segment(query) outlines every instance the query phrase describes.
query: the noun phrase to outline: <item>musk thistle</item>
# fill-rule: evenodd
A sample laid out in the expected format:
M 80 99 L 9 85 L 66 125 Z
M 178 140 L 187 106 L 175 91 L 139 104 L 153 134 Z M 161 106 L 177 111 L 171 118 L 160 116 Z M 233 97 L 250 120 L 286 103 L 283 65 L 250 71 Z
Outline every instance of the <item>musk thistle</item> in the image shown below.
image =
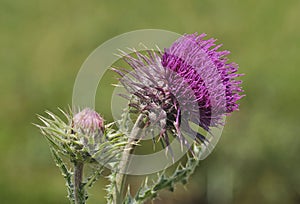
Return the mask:
M 149 119 L 149 123 L 153 123 L 157 122 L 161 128 L 159 139 L 163 139 L 167 147 L 169 144 L 169 134 L 173 135 L 184 144 L 186 141 L 182 134 L 183 131 L 190 137 L 194 138 L 199 142 L 206 143 L 208 142 L 204 135 L 199 132 L 195 132 L 191 127 L 190 122 L 194 123 L 203 129 L 209 132 L 211 128 L 222 124 L 223 117 L 238 109 L 238 100 L 243 97 L 240 93 L 244 91 L 240 88 L 241 81 L 236 79 L 242 74 L 237 74 L 238 66 L 236 63 L 229 63 L 226 57 L 230 51 L 217 51 L 222 46 L 214 44 L 215 39 L 204 40 L 205 35 L 190 34 L 183 36 L 162 52 L 149 51 L 145 54 L 132 50 L 135 57 L 124 52 L 122 53 L 125 61 L 129 64 L 133 71 L 129 71 L 124 69 L 113 69 L 123 77 L 120 80 L 129 93 L 130 106 L 137 112 L 147 115 Z
M 157 51 L 149 50 L 145 52 L 139 52 L 132 48 L 128 54 L 122 50 L 121 54 L 124 60 L 133 70 L 129 70 L 124 68 L 112 68 L 121 76 L 120 81 L 129 94 L 122 96 L 128 99 L 131 113 L 136 113 L 143 116 L 144 127 L 156 125 L 161 129 L 158 136 L 158 141 L 162 141 L 167 151 L 170 150 L 170 136 L 176 138 L 182 145 L 186 145 L 192 154 L 192 156 L 187 153 L 189 159 L 185 166 L 179 165 L 174 174 L 168 177 L 164 172 L 158 175 L 158 179 L 149 185 L 147 178 L 144 184 L 133 197 L 128 190 L 125 203 L 141 203 L 150 198 L 152 199 L 156 197 L 159 190 L 165 188 L 174 189 L 174 184 L 178 182 L 186 183 L 186 181 L 198 164 L 201 154 L 201 144 L 210 145 L 210 141 L 204 134 L 200 133 L 199 128 L 209 133 L 213 127 L 218 127 L 223 124 L 223 118 L 239 108 L 237 101 L 243 97 L 240 85 L 242 81 L 236 79 L 242 74 L 237 74 L 238 66 L 236 63 L 228 62 L 227 56 L 230 51 L 219 51 L 220 45 L 215 44 L 215 39 L 204 40 L 205 34 L 188 34 L 183 36 L 163 51 Z M 197 130 L 192 128 L 192 124 L 197 125 Z M 137 134 L 136 141 L 142 136 Z M 195 141 L 188 144 L 191 138 Z M 122 157 L 128 158 L 125 152 Z M 117 177 L 117 183 L 122 184 Z M 121 175 L 119 179 L 125 179 Z M 133 149 L 134 146 L 127 145 Z M 131 137 L 130 140 L 135 139 Z
M 181 37 L 168 48 L 156 51 L 150 50 L 139 52 L 133 49 L 128 53 L 122 51 L 121 58 L 130 65 L 131 70 L 123 68 L 112 68 L 121 76 L 120 81 L 127 91 L 127 94 L 122 94 L 128 101 L 128 106 L 124 111 L 120 120 L 105 125 L 104 120 L 99 114 L 90 108 L 86 108 L 74 114 L 62 112 L 66 120 L 62 119 L 50 112 L 46 111 L 49 117 L 38 116 L 44 124 L 38 126 L 47 139 L 56 164 L 60 169 L 65 179 L 71 204 L 85 204 L 88 197 L 87 188 L 91 187 L 101 174 L 104 166 L 112 170 L 108 177 L 111 183 L 107 187 L 107 202 L 117 204 L 125 203 L 130 204 L 143 203 L 149 199 L 154 199 L 158 196 L 158 192 L 163 189 L 174 191 L 175 184 L 180 182 L 185 184 L 194 171 L 200 160 L 203 146 L 210 145 L 211 141 L 204 133 L 210 133 L 213 137 L 212 128 L 224 125 L 223 118 L 239 108 L 238 100 L 243 97 L 241 85 L 242 81 L 236 79 L 242 75 L 237 73 L 239 67 L 236 63 L 228 61 L 227 56 L 230 51 L 219 51 L 221 45 L 215 45 L 216 39 L 203 39 L 207 34 L 186 34 Z M 153 132 L 153 126 L 160 128 L 158 134 L 153 136 L 154 141 L 161 141 L 166 150 L 172 154 L 171 141 L 173 137 L 190 150 L 186 153 L 187 161 L 184 165 L 179 164 L 173 174 L 168 176 L 165 171 L 158 173 L 157 180 L 149 181 L 148 176 L 136 193 L 132 196 L 129 187 L 125 196 L 125 182 L 128 164 L 130 163 L 131 155 L 143 136 L 149 129 Z M 89 175 L 83 173 L 85 168 L 93 168 Z M 133 118 L 137 118 L 132 128 L 129 124 Z

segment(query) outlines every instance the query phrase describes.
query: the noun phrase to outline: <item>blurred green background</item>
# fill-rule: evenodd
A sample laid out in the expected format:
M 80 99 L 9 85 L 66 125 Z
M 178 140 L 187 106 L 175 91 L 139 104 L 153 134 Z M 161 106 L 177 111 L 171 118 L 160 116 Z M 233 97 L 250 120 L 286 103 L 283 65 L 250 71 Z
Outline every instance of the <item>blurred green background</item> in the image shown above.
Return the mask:
M 145 1 L 86 1 L 72 0 L 60 1 L 56 0 L 48 1 L 29 0 L 25 1 L 0 0 L 0 89 L 1 93 L 0 130 L 0 204 L 68 203 L 63 179 L 51 158 L 46 141 L 31 123 L 37 121 L 35 113 L 42 113 L 46 109 L 56 112 L 57 107 L 67 107 L 71 102 L 73 84 L 80 66 L 91 52 L 102 43 L 115 36 L 132 30 L 149 28 L 164 29 L 180 33 L 206 32 L 209 36 L 214 37 L 224 44 L 223 48 L 231 51 L 230 59 L 240 64 L 240 72 L 245 73 L 243 86 L 247 95 L 241 102 L 240 111 L 227 118 L 227 123 L 222 136 L 214 152 L 202 162 L 186 189 L 180 187 L 173 193 L 164 192 L 156 203 L 197 203 L 210 204 L 237 203 L 241 204 L 260 203 L 300 203 L 300 127 L 299 123 L 300 77 L 300 22 L 300 1 L 296 0 L 247 0 L 243 1 L 227 0 Z M 97 109 L 111 122 L 109 93 L 105 91 L 97 96 Z M 90 203 L 104 203 L 104 190 L 105 180 L 101 180 L 91 193 Z M 110 77 L 103 84 L 103 90 L 110 90 Z

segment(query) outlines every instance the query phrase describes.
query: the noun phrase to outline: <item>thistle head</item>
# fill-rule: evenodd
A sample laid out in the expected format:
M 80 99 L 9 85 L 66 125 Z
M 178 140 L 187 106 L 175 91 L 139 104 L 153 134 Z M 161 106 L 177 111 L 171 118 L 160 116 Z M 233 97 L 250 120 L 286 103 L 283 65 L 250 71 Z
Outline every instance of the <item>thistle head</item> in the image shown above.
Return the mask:
M 187 34 L 180 38 L 168 48 L 165 51 L 162 57 L 162 64 L 165 68 L 173 70 L 186 80 L 194 91 L 195 96 L 199 101 L 199 109 L 212 109 L 212 105 L 218 112 L 218 114 L 230 113 L 238 109 L 239 105 L 237 101 L 243 97 L 240 93 L 244 91 L 242 89 L 239 85 L 243 82 L 235 79 L 243 74 L 236 74 L 238 70 L 238 65 L 233 62 L 229 63 L 227 57 L 226 57 L 230 52 L 226 50 L 224 51 L 219 51 L 222 45 L 215 45 L 216 39 L 211 38 L 207 40 L 203 39 L 207 34 L 196 35 L 198 34 Z M 210 114 L 211 111 L 208 110 L 203 113 Z M 223 96 L 226 101 L 221 101 Z
M 205 34 L 193 34 L 189 35 L 184 35 L 162 52 L 149 51 L 145 54 L 134 51 L 135 57 L 124 53 L 124 60 L 133 68 L 133 72 L 116 70 L 122 77 L 121 82 L 131 95 L 131 101 L 129 105 L 138 112 L 148 115 L 152 123 L 158 122 L 162 126 L 159 138 L 163 138 L 166 144 L 169 145 L 169 138 L 168 133 L 170 133 L 182 142 L 186 142 L 181 132 L 186 132 L 189 136 L 195 136 L 198 142 L 207 142 L 206 138 L 201 134 L 193 130 L 190 126 L 190 122 L 194 123 L 206 131 L 210 131 L 212 127 L 216 127 L 223 124 L 223 118 L 228 114 L 238 109 L 238 100 L 243 97 L 240 93 L 244 91 L 240 88 L 241 81 L 235 79 L 242 75 L 237 73 L 238 65 L 234 63 L 229 63 L 226 57 L 229 53 L 228 51 L 219 51 L 220 45 L 215 44 L 215 39 L 204 40 Z

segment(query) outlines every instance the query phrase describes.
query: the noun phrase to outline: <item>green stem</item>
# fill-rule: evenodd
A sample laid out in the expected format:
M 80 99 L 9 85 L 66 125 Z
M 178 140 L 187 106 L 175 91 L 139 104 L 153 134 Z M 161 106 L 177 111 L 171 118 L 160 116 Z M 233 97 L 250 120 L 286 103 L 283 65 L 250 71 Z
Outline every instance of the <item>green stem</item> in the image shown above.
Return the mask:
M 138 140 L 141 133 L 144 127 L 144 117 L 146 117 L 142 114 L 140 114 L 137 119 L 132 129 L 123 153 L 119 164 L 118 171 L 119 171 L 116 176 L 116 178 L 115 191 L 113 195 L 114 197 L 114 203 L 117 204 L 122 204 L 125 184 L 126 178 L 126 172 L 130 162 L 131 153 L 133 152 L 135 145 L 136 141 Z
M 75 204 L 85 204 L 85 200 L 84 189 L 82 189 L 83 185 L 82 184 L 83 170 L 84 164 L 81 162 L 77 162 L 75 163 L 74 164 L 74 194 Z

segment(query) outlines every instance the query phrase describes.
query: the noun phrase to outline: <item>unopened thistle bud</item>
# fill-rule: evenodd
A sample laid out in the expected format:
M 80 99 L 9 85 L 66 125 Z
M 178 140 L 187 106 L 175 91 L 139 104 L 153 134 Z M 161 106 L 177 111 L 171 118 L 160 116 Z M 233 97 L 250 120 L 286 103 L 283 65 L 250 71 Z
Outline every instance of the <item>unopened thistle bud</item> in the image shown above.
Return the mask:
M 73 134 L 75 134 L 80 142 L 83 146 L 83 149 L 87 150 L 92 156 L 97 150 L 98 145 L 99 145 L 103 142 L 104 126 L 104 119 L 95 111 L 89 108 L 86 108 L 74 115 L 72 123 L 72 126 Z
M 86 108 L 74 115 L 73 119 L 73 123 L 74 129 L 79 129 L 84 132 L 88 133 L 97 133 L 101 131 L 103 134 L 104 130 L 104 121 L 102 117 L 95 111 L 91 109 L 87 108 Z

